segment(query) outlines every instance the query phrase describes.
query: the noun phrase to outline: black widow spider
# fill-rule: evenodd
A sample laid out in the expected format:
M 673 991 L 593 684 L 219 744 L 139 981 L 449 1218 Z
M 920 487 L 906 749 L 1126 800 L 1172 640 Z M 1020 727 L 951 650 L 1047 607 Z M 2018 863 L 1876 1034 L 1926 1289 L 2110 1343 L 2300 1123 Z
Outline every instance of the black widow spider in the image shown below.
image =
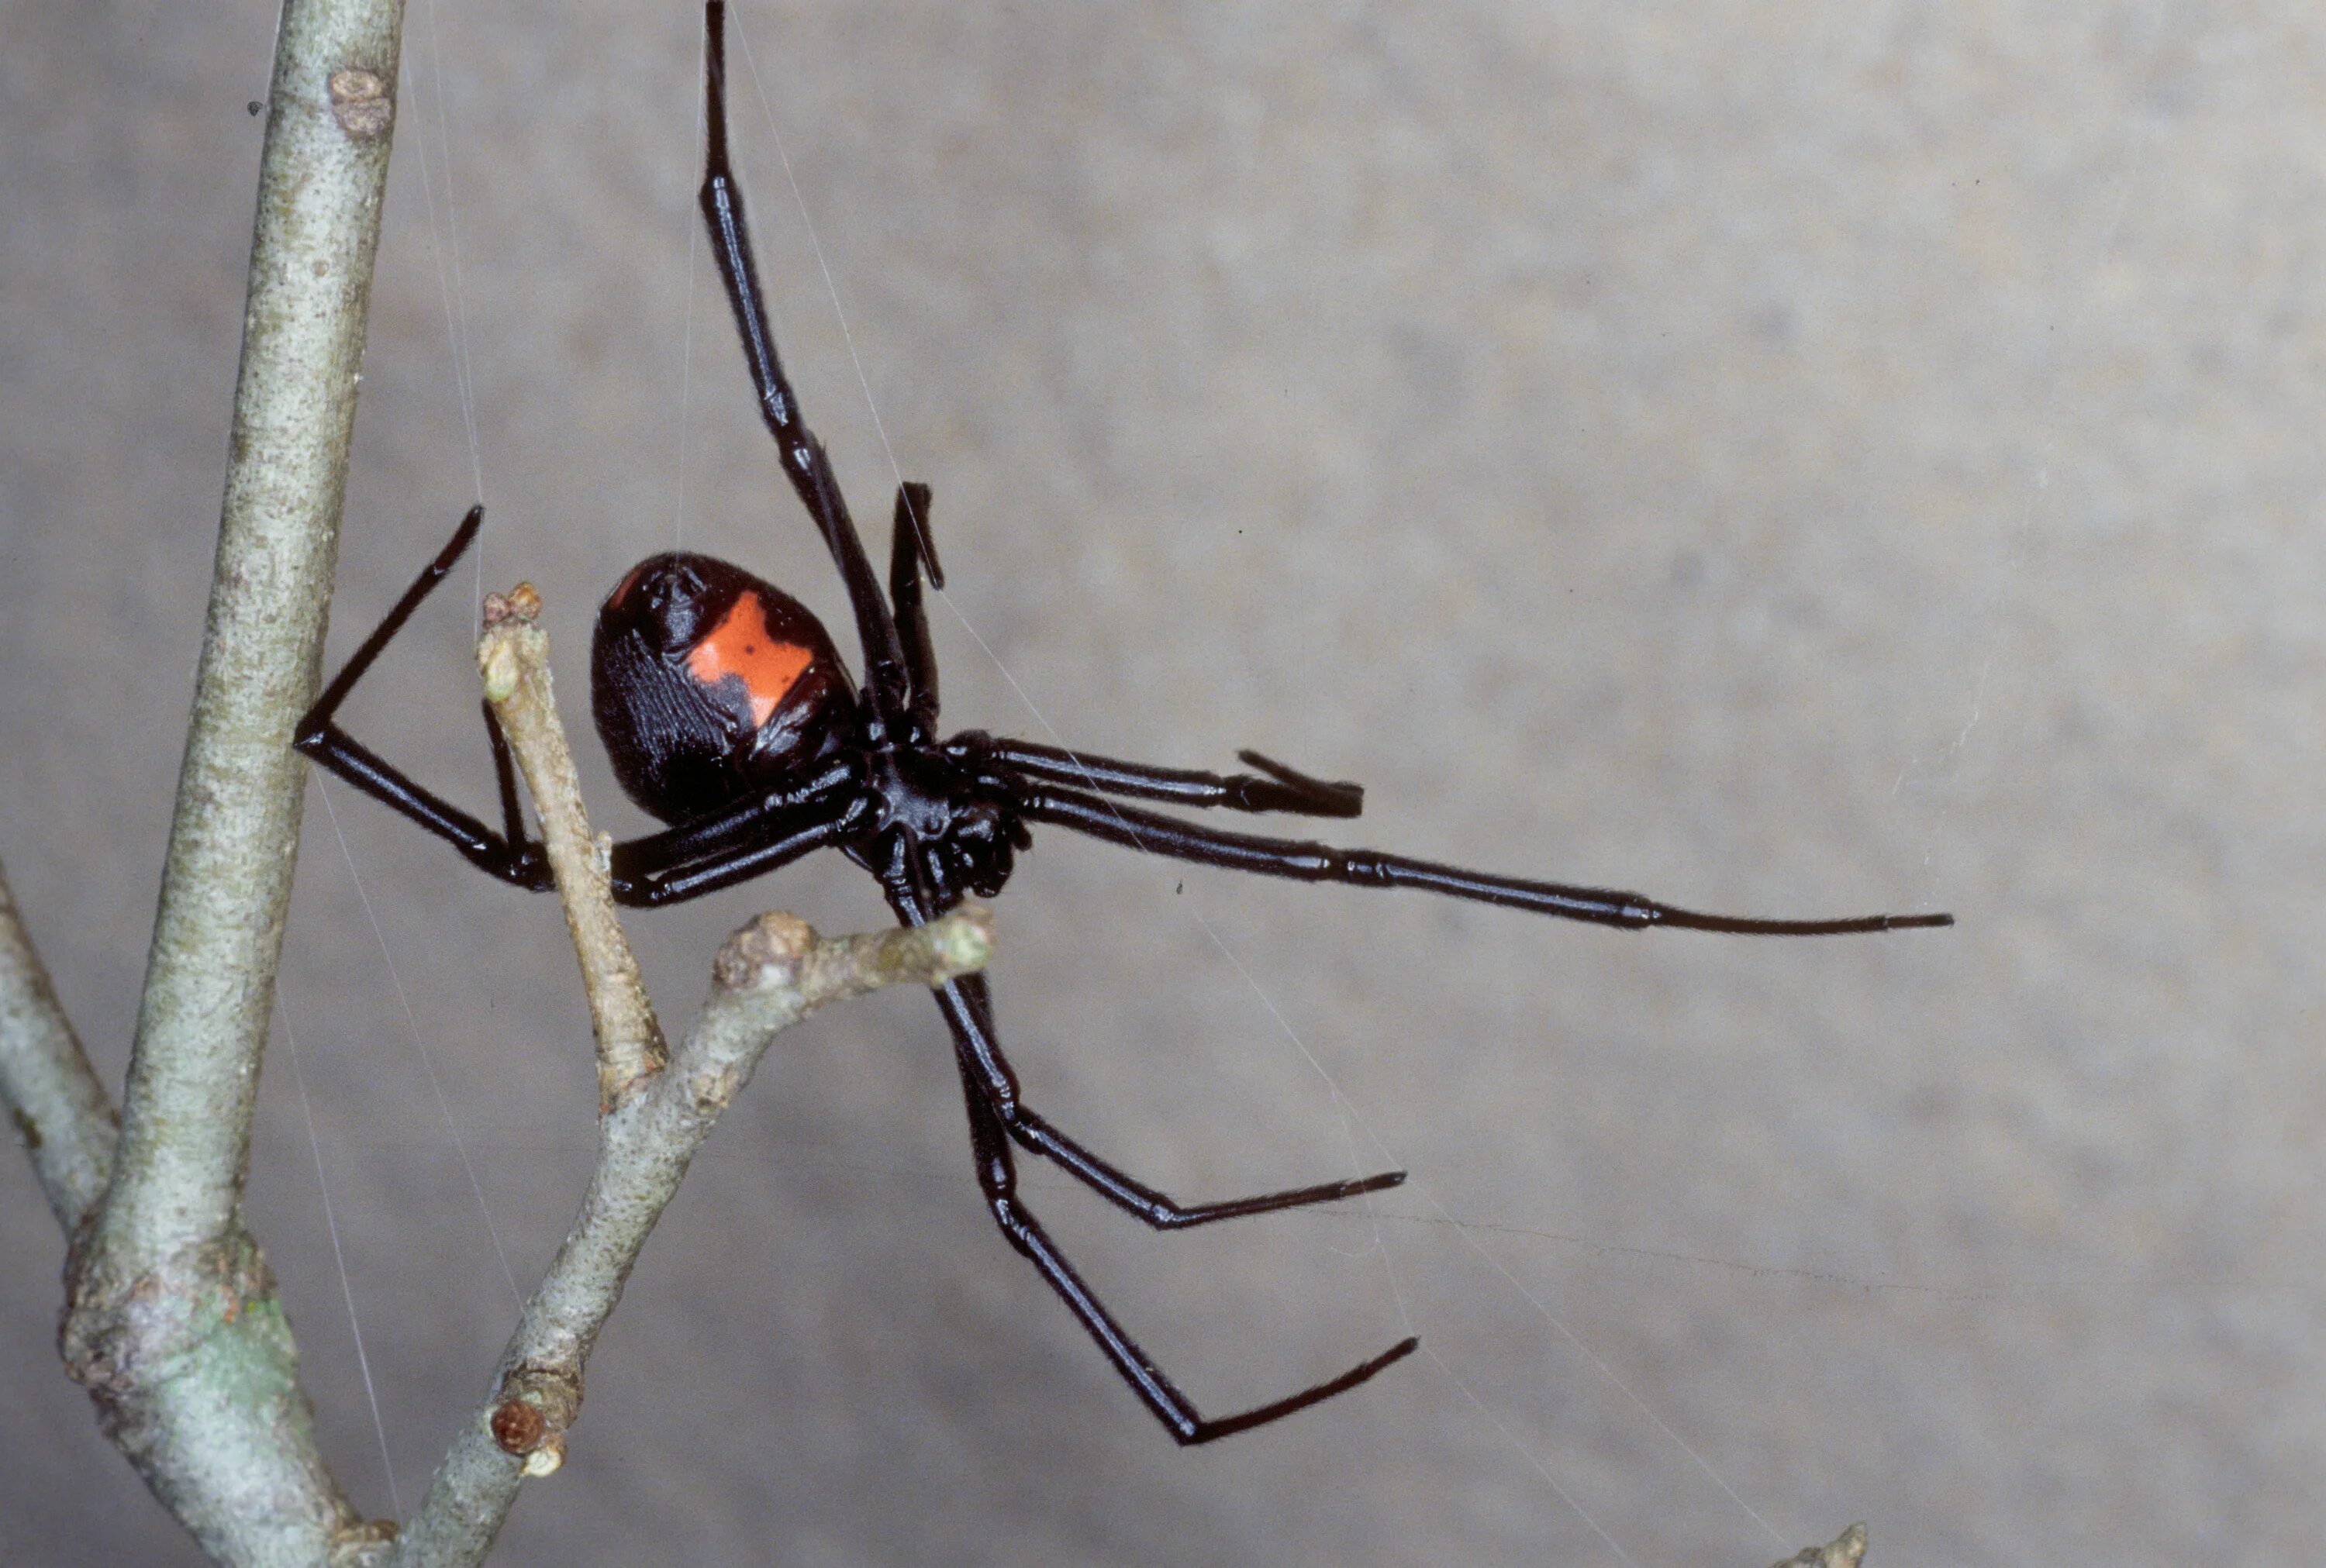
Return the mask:
M 707 0 L 706 172 L 700 197 L 767 426 L 845 582 L 862 645 L 867 677 L 859 690 L 817 617 L 781 589 L 728 562 L 688 552 L 658 553 L 631 569 L 600 608 L 592 645 L 592 714 L 619 781 L 631 799 L 670 828 L 612 847 L 612 885 L 619 902 L 648 907 L 677 903 L 758 877 L 821 849 L 836 848 L 876 877 L 898 920 L 917 926 L 974 895 L 998 894 L 1034 823 L 1056 824 L 1140 851 L 1297 880 L 1402 887 L 1627 929 L 1660 926 L 1770 936 L 1834 935 L 1951 924 L 1946 914 L 1793 922 L 1698 914 L 1624 892 L 1518 879 L 1388 854 L 1199 827 L 1121 801 L 1350 819 L 1361 812 L 1360 785 L 1314 779 L 1247 749 L 1238 755 L 1256 773 L 1225 775 L 1119 761 L 970 730 L 939 739 L 937 674 L 922 601 L 922 571 L 940 589 L 944 582 L 928 533 L 929 488 L 907 482 L 897 496 L 885 600 L 819 441 L 807 429 L 777 356 L 727 147 L 722 0 Z M 1201 1205 L 1184 1206 L 1096 1156 L 1026 1105 L 998 1038 L 983 976 L 948 982 L 935 996 L 954 1039 L 978 1180 L 995 1222 L 1066 1304 L 1147 1407 L 1182 1444 L 1201 1443 L 1279 1419 L 1359 1385 L 1418 1348 L 1412 1337 L 1315 1387 L 1233 1415 L 1205 1418 L 1122 1329 L 1016 1197 L 1012 1145 L 1049 1159 L 1135 1218 L 1164 1231 L 1340 1199 L 1398 1185 L 1402 1171 Z M 333 716 L 354 685 L 472 542 L 482 520 L 476 507 L 302 719 L 294 745 L 312 758 L 450 842 L 477 867 L 526 890 L 553 888 L 541 845 L 526 835 L 507 741 L 485 707 L 504 828 L 498 833 L 397 771 L 340 728 Z

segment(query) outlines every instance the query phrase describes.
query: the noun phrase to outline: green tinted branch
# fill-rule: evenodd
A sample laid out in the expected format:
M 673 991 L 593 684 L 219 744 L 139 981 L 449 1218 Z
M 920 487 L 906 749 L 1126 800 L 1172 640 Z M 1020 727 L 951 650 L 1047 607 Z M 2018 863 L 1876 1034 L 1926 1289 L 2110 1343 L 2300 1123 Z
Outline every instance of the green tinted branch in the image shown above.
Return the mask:
M 94 1074 L 18 914 L 4 874 L 0 874 L 0 1097 L 23 1142 L 53 1213 L 67 1238 L 74 1236 L 101 1193 L 110 1170 L 117 1119 L 108 1096 Z
M 88 1387 L 105 1431 L 212 1557 L 235 1563 L 312 1563 L 358 1551 L 367 1536 L 317 1452 L 289 1331 L 266 1266 L 239 1219 L 256 1097 L 298 836 L 305 767 L 288 743 L 317 683 L 391 138 L 402 12 L 401 0 L 285 0 L 270 90 L 224 500 L 205 635 L 111 1181 L 71 1267 L 62 1345 L 69 1370 Z

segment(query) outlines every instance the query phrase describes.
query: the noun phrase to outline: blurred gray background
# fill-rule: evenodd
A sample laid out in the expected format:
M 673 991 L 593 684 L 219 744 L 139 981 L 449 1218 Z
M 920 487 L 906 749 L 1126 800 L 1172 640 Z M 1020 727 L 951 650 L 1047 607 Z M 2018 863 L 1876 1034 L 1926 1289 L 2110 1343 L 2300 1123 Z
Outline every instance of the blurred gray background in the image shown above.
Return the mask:
M 509 1563 L 1762 1563 L 1866 1517 L 1876 1564 L 2308 1563 L 2324 1522 L 2318 1034 L 2326 873 L 2326 29 L 2300 5 L 742 5 L 736 128 L 788 363 L 879 545 L 897 472 L 932 482 L 951 598 L 933 609 L 951 722 L 1215 766 L 1245 744 L 1371 789 L 1355 840 L 1758 914 L 1953 908 L 1955 932 L 1820 943 L 1606 932 L 1426 900 L 1232 879 L 1047 833 L 1001 903 L 1000 1014 L 1035 1104 L 1160 1186 L 1205 1198 L 1401 1164 L 1414 1181 L 1375 1204 L 1158 1238 L 1034 1166 L 1032 1202 L 1163 1366 L 1214 1410 L 1274 1396 L 1417 1331 L 1428 1353 L 1306 1419 L 1191 1454 L 1166 1441 L 982 1211 L 940 1024 L 924 998 L 892 993 L 826 1014 L 781 1044 L 656 1234 L 599 1355 L 566 1471 L 527 1489 L 503 1539 Z M 274 12 L 266 3 L 4 4 L 0 40 L 0 855 L 94 1057 L 117 1079 L 133 1019 L 213 545 Z M 336 664 L 480 491 L 490 506 L 483 584 L 539 583 L 575 724 L 594 604 L 631 560 L 678 540 L 748 562 L 838 618 L 842 599 L 758 426 L 694 215 L 700 15 L 690 5 L 502 6 L 414 5 L 331 642 Z M 586 1024 L 561 922 L 343 787 L 312 789 L 278 1037 L 267 1064 L 250 1208 L 293 1309 L 330 1454 L 368 1510 L 412 1506 L 570 1216 L 593 1151 Z M 191 1561 L 53 1359 L 59 1239 L 13 1154 L 0 1190 L 0 1556 L 40 1564 Z M 350 708 L 356 732 L 461 800 L 488 803 L 464 571 Z M 871 884 L 837 858 L 631 926 L 673 1025 L 690 1017 L 722 933 L 771 905 L 841 930 L 881 923 Z M 582 738 L 602 824 L 641 829 Z

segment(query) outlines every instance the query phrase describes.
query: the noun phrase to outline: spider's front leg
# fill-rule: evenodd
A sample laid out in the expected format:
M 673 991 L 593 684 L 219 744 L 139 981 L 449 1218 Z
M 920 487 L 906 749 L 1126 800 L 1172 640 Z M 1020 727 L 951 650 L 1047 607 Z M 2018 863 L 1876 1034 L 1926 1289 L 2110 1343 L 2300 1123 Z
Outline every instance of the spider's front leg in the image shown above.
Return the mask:
M 729 159 L 725 70 L 725 0 L 705 0 L 705 164 L 698 201 L 712 238 L 713 258 L 725 285 L 764 422 L 780 449 L 785 474 L 823 537 L 846 587 L 866 659 L 865 680 L 880 718 L 889 720 L 904 710 L 908 698 L 905 655 L 893 609 L 884 599 L 822 443 L 808 429 L 780 360 L 758 272 L 741 192 Z
M 921 591 L 924 570 L 929 585 L 942 590 L 944 580 L 934 548 L 929 519 L 932 494 L 928 485 L 907 481 L 898 487 L 892 528 L 889 595 L 906 668 L 910 709 L 926 731 L 934 731 L 939 711 L 938 673 Z
M 508 747 L 488 703 L 483 713 L 494 759 L 504 826 L 499 833 L 415 782 L 349 736 L 336 723 L 336 711 L 378 656 L 470 547 L 482 524 L 483 507 L 470 510 L 450 540 L 368 636 L 300 722 L 293 735 L 293 747 L 358 789 L 446 840 L 479 868 L 529 891 L 548 891 L 554 884 L 541 846 L 525 836 Z

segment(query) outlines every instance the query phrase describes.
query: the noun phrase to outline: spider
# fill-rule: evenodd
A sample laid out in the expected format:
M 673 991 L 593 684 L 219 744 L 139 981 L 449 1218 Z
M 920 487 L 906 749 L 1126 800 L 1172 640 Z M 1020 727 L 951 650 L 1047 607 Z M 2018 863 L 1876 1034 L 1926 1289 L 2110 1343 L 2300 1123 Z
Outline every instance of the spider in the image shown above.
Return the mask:
M 779 588 L 729 562 L 685 552 L 655 554 L 633 567 L 600 607 L 591 649 L 592 717 L 623 790 L 667 829 L 612 847 L 614 896 L 634 907 L 669 905 L 758 877 L 820 849 L 835 848 L 875 877 L 898 921 L 915 926 L 1004 886 L 1034 824 L 1056 825 L 1137 851 L 1300 881 L 1400 887 L 1625 929 L 1665 927 L 1772 936 L 1834 935 L 1951 924 L 1947 914 L 1803 921 L 1735 917 L 1683 910 L 1632 893 L 1523 879 L 1369 850 L 1217 830 L 1126 803 L 1354 819 L 1363 807 L 1359 784 L 1313 778 L 1250 749 L 1238 754 L 1251 773 L 1223 774 L 1117 760 L 972 730 L 940 738 L 937 671 L 922 601 L 923 579 L 942 590 L 926 485 L 903 483 L 896 498 L 885 598 L 820 442 L 807 429 L 777 354 L 727 144 L 722 0 L 706 0 L 706 168 L 700 198 L 766 426 L 844 582 L 861 645 L 866 676 L 859 686 L 819 619 Z M 999 1040 L 984 976 L 949 981 L 934 994 L 954 1039 L 977 1180 L 994 1222 L 1063 1301 L 1142 1403 L 1181 1444 L 1200 1444 L 1283 1418 L 1363 1384 L 1419 1347 L 1411 1336 L 1326 1381 L 1234 1415 L 1205 1417 L 1118 1322 L 1017 1196 L 1013 1148 L 1048 1159 L 1135 1218 L 1161 1231 L 1341 1200 L 1398 1185 L 1401 1170 L 1205 1204 L 1182 1204 L 1092 1153 L 1028 1105 Z M 507 742 L 485 707 L 503 826 L 498 832 L 407 777 L 340 728 L 334 714 L 382 651 L 473 542 L 483 517 L 475 507 L 302 719 L 294 745 L 333 773 L 448 841 L 478 868 L 528 891 L 554 886 L 541 844 L 526 835 Z

